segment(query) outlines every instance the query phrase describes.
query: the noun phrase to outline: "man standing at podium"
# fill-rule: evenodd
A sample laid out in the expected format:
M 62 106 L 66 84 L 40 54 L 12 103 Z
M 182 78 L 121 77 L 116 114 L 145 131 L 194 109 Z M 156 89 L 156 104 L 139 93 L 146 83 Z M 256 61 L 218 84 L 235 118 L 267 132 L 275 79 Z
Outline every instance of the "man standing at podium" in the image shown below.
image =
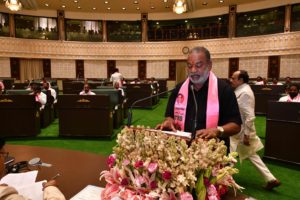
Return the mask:
M 241 70 L 233 73 L 231 80 L 232 87 L 235 89 L 235 95 L 236 95 L 243 124 L 242 125 L 240 133 L 236 135 L 230 137 L 230 151 L 237 151 L 239 154 L 241 160 L 248 158 L 251 162 L 261 174 L 267 183 L 265 187 L 266 189 L 271 190 L 275 187 L 280 186 L 280 181 L 276 179 L 263 162 L 259 156 L 256 152 L 262 149 L 263 145 L 260 140 L 256 134 L 255 123 L 254 125 L 255 119 L 254 109 L 255 107 L 255 100 L 253 92 L 248 84 L 249 78 L 247 71 Z
M 174 131 L 179 130 L 193 133 L 193 137 L 199 137 L 208 139 L 218 137 L 225 141 L 227 147 L 229 143 L 229 136 L 236 134 L 240 131 L 241 120 L 236 98 L 232 89 L 226 82 L 217 78 L 211 70 L 212 68 L 212 63 L 209 51 L 203 47 L 195 47 L 189 53 L 187 61 L 187 69 L 188 77 L 184 83 L 178 84 L 171 94 L 165 114 L 166 118 L 157 128 L 164 129 L 169 129 Z

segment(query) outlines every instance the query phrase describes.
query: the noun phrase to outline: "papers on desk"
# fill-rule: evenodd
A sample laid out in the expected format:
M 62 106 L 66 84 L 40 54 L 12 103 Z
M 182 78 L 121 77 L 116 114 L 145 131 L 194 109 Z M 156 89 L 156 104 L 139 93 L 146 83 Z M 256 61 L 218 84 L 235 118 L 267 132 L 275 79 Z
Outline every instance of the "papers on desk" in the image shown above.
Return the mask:
M 153 129 L 146 129 L 153 132 L 156 132 L 160 131 L 163 133 L 167 134 L 172 135 L 178 136 L 186 139 L 191 139 L 192 137 L 192 133 L 188 132 L 181 131 L 177 130 L 176 132 L 172 131 L 166 131 L 162 130 L 162 131 L 161 130 Z
M 0 184 L 4 183 L 10 186 L 15 188 L 18 192 L 21 195 L 32 200 L 42 200 L 43 198 L 42 183 L 46 181 L 36 182 L 35 183 L 38 172 L 39 171 L 33 171 L 23 173 L 9 174 L 5 176 L 0 180 Z
M 99 187 L 91 185 L 88 185 L 73 197 L 69 200 L 101 200 L 100 194 L 101 192 L 104 188 Z

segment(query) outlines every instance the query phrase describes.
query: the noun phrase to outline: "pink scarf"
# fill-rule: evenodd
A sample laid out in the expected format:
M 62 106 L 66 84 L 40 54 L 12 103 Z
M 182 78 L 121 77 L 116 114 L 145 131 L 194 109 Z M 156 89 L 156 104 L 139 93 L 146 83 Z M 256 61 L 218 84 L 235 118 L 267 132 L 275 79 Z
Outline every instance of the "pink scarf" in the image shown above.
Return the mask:
M 210 71 L 209 79 L 208 92 L 207 104 L 206 117 L 206 128 L 213 128 L 217 127 L 219 118 L 219 106 L 217 77 Z M 175 102 L 174 107 L 174 117 L 176 128 L 181 129 L 179 130 L 184 131 L 187 103 L 188 99 L 189 83 L 189 78 L 187 78 L 187 79 L 183 84 L 180 89 Z

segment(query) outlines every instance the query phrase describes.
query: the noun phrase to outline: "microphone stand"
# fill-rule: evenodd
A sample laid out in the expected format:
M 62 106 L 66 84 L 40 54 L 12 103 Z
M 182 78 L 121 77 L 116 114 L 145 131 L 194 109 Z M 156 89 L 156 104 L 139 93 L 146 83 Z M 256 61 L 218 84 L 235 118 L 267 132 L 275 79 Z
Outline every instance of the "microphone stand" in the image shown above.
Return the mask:
M 198 107 L 194 91 L 194 86 L 192 85 L 190 86 L 192 93 L 194 102 L 195 110 L 195 115 L 192 133 L 192 139 L 191 141 L 195 139 L 196 135 L 197 122 L 198 114 Z
M 137 101 L 134 101 L 128 110 L 127 121 L 127 126 L 129 127 L 131 126 L 132 118 L 132 110 L 134 105 L 140 102 L 142 102 L 146 100 L 150 99 L 154 97 L 159 96 L 163 94 L 168 93 L 174 90 L 175 88 L 162 92 L 158 93 L 144 98 L 136 100 Z

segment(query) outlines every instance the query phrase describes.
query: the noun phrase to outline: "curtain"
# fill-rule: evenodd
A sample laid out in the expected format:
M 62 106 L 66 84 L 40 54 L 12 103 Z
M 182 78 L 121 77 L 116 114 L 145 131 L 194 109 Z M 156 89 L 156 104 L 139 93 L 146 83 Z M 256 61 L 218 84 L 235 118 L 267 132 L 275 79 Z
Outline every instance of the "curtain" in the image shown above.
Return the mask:
M 44 76 L 43 69 L 43 61 L 38 59 L 20 59 L 20 78 L 21 82 L 25 82 L 23 81 L 28 80 L 40 79 Z
M 187 63 L 186 61 L 176 61 L 176 84 L 181 82 L 185 81 L 187 77 L 187 73 L 186 69 Z

